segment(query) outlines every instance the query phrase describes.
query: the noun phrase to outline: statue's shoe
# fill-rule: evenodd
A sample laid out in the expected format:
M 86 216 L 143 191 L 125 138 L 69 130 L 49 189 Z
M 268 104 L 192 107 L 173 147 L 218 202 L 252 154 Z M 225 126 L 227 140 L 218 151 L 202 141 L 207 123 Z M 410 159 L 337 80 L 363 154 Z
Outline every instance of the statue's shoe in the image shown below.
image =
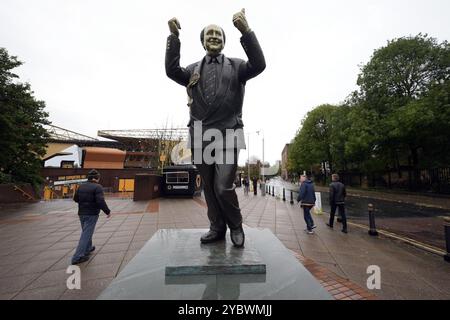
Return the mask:
M 230 230 L 230 235 L 232 242 L 234 245 L 234 246 L 239 248 L 244 246 L 245 239 L 245 235 L 243 230 L 241 226 L 240 228 L 234 230 Z
M 226 232 L 218 232 L 213 230 L 209 230 L 208 232 L 202 235 L 200 240 L 202 244 L 203 243 L 210 243 L 220 241 L 225 239 L 225 236 Z

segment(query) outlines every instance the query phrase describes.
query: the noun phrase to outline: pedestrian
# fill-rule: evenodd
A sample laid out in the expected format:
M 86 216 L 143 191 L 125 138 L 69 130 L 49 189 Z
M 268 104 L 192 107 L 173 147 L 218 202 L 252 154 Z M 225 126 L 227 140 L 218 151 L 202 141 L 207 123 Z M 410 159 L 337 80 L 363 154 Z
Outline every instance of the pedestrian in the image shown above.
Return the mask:
M 247 195 L 248 195 L 249 191 L 249 181 L 247 177 L 244 177 L 243 181 L 244 189 L 244 194 Z
M 305 231 L 309 234 L 314 234 L 313 228 L 314 230 L 316 227 L 312 218 L 311 214 L 311 210 L 315 205 L 316 200 L 314 184 L 313 183 L 309 176 L 303 175 L 300 178 L 300 186 L 299 193 L 297 199 L 298 202 L 301 202 L 301 206 L 303 210 L 305 223 L 306 221 L 307 228 Z
M 328 227 L 333 228 L 335 214 L 337 208 L 343 227 L 341 232 L 348 233 L 347 226 L 347 221 L 345 211 L 345 207 L 346 189 L 344 184 L 339 181 L 339 174 L 332 174 L 332 182 L 329 187 L 329 203 L 331 208 L 329 224 L 328 222 L 327 225 Z
M 95 250 L 95 246 L 92 245 L 92 238 L 99 215 L 101 209 L 110 219 L 110 210 L 107 205 L 104 198 L 103 187 L 99 184 L 100 176 L 97 170 L 94 169 L 89 172 L 87 177 L 88 179 L 87 183 L 82 184 L 75 192 L 73 200 L 78 203 L 78 213 L 82 230 L 79 242 L 75 254 L 73 255 L 71 263 L 74 265 L 87 261 L 91 253 Z
M 258 179 L 255 177 L 254 176 L 252 180 L 253 186 L 254 195 L 257 195 L 257 187 Z

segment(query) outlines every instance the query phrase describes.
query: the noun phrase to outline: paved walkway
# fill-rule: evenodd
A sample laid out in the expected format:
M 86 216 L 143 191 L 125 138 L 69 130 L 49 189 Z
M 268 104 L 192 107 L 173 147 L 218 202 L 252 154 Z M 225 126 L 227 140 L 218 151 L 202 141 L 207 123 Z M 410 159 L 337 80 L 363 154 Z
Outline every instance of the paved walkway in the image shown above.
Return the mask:
M 0 299 L 95 299 L 159 228 L 208 228 L 206 208 L 203 198 L 187 199 L 162 199 L 145 202 L 134 202 L 129 199 L 109 198 L 108 202 L 114 215 L 108 220 L 103 214 L 99 220 L 94 238 L 95 251 L 90 260 L 82 265 L 82 290 L 68 290 L 66 286 L 66 269 L 76 246 L 80 233 L 75 203 L 70 200 L 61 200 L 1 207 L 0 229 Z M 338 230 L 329 230 L 324 223 L 325 216 L 314 216 L 318 227 L 315 235 L 310 236 L 303 232 L 305 226 L 298 207 L 270 196 L 245 196 L 239 188 L 238 193 L 245 222 L 248 226 L 269 228 L 287 247 L 295 252 L 299 259 L 337 299 L 373 298 L 373 294 L 382 299 L 450 299 L 450 264 L 444 262 L 442 258 L 390 239 L 369 237 L 364 229 L 352 228 L 347 236 Z M 368 293 L 366 287 L 368 265 L 378 265 L 381 269 L 381 289 Z

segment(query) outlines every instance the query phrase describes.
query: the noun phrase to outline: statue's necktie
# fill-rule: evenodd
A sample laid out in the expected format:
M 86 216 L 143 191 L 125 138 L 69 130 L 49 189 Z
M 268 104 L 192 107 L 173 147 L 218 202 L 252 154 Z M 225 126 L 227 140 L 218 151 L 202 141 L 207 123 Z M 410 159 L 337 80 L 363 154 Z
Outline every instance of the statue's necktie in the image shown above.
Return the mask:
M 216 76 L 217 78 L 216 71 L 216 66 L 214 62 L 211 62 L 207 71 L 204 91 L 205 99 L 208 104 L 212 104 L 214 102 L 216 94 Z

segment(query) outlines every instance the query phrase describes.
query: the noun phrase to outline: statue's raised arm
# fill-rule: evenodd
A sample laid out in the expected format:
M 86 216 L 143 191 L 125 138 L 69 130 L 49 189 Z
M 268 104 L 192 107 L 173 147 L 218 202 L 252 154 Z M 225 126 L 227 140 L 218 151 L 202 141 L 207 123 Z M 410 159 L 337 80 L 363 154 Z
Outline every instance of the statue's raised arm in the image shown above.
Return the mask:
M 179 31 L 181 28 L 180 24 L 177 18 L 173 18 L 168 21 L 169 29 L 171 33 L 172 34 L 178 37 L 179 35 Z
M 264 56 L 262 50 L 256 37 L 254 33 L 250 28 L 245 14 L 245 9 L 242 9 L 241 11 L 233 15 L 233 23 L 236 28 L 240 31 L 242 35 L 241 39 L 241 43 L 248 57 L 248 62 L 242 63 L 239 69 L 239 79 L 245 83 L 245 82 L 261 73 L 265 69 L 266 65 Z
M 167 40 L 166 52 L 165 65 L 166 73 L 169 78 L 182 85 L 186 87 L 189 82 L 190 77 L 190 73 L 187 69 L 180 67 L 180 48 L 181 44 L 179 38 L 179 31 L 181 28 L 180 24 L 177 18 L 173 18 L 168 21 L 169 30 L 171 34 L 169 36 Z

